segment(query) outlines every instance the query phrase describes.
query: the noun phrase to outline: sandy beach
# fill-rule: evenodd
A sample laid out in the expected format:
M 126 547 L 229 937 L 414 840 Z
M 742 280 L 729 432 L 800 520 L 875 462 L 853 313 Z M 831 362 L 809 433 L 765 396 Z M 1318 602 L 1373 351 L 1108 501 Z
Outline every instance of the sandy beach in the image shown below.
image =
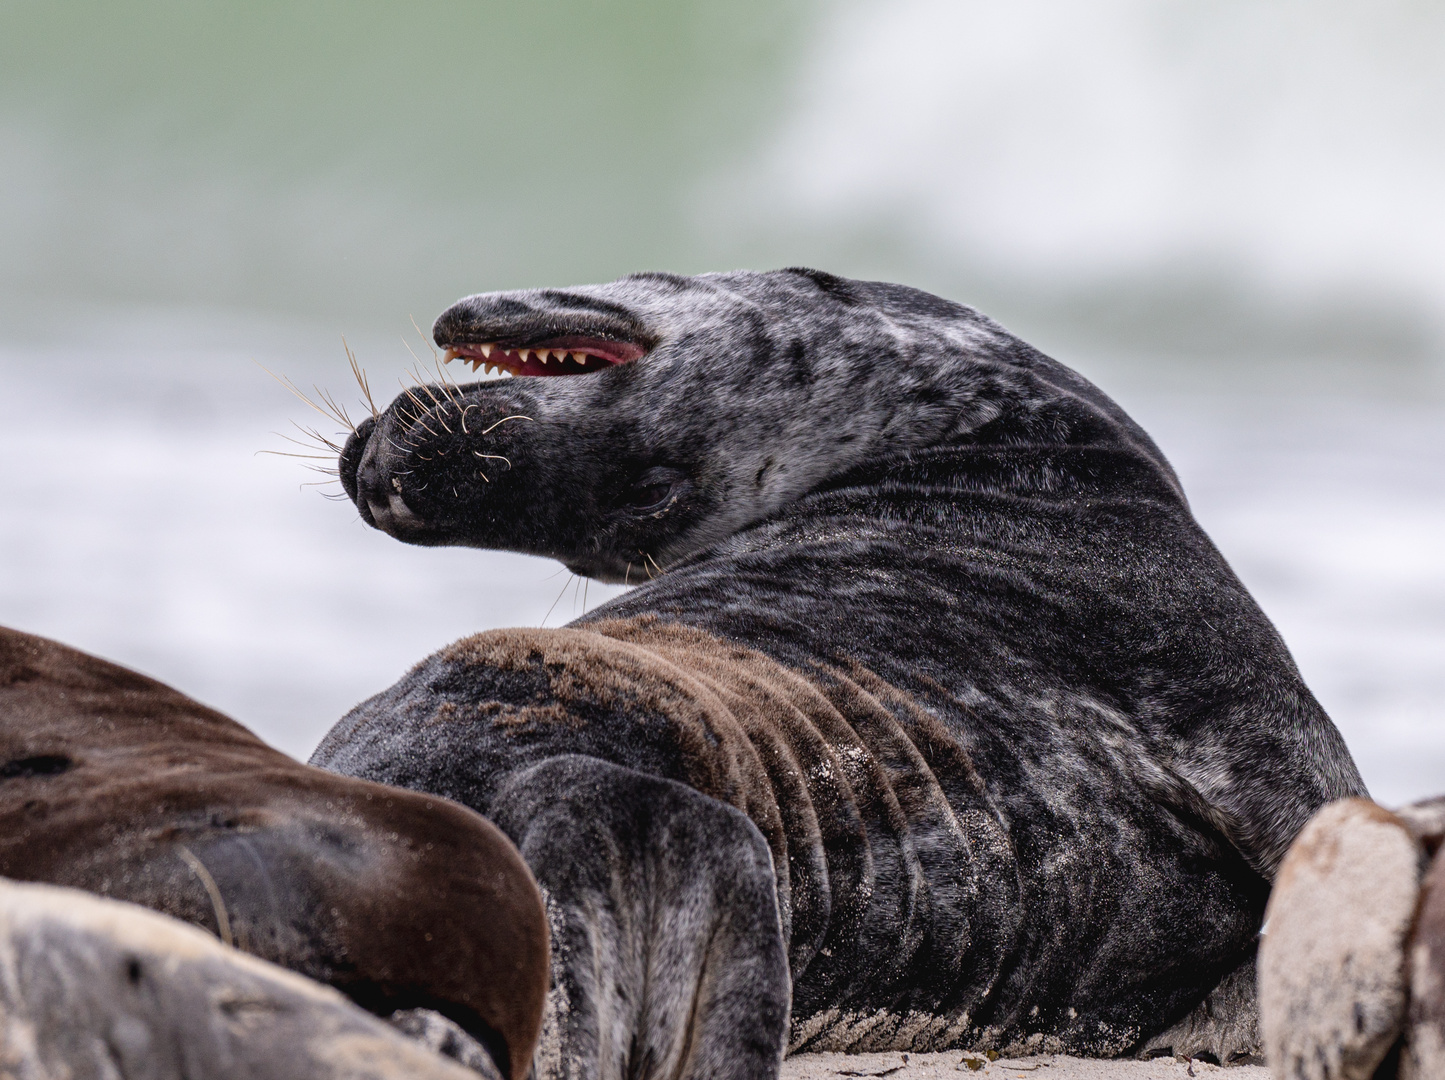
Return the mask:
M 956 1051 L 911 1054 L 895 1052 L 866 1054 L 808 1053 L 791 1056 L 783 1063 L 782 1080 L 829 1080 L 836 1077 L 888 1077 L 892 1080 L 926 1080 L 972 1074 L 988 1080 L 1013 1080 L 1018 1077 L 1033 1080 L 1186 1080 L 1190 1077 L 1219 1075 L 1224 1080 L 1269 1080 L 1269 1070 L 1262 1066 L 1232 1066 L 1227 1069 L 1200 1061 L 1168 1057 L 1145 1061 L 1087 1059 L 1056 1055 L 1045 1055 L 989 1060 L 979 1053 Z

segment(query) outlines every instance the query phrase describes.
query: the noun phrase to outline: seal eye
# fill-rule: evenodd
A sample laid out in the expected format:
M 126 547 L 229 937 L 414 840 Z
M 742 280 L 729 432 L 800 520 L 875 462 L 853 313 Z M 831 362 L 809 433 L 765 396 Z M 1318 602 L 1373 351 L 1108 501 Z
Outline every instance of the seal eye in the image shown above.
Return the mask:
M 644 487 L 634 487 L 629 493 L 627 501 L 628 506 L 636 510 L 651 510 L 663 504 L 671 495 L 673 488 L 673 483 L 651 484 Z
M 671 500 L 684 477 L 678 470 L 667 468 L 651 468 L 639 475 L 625 495 L 624 502 L 627 508 L 635 512 L 651 512 L 663 508 Z

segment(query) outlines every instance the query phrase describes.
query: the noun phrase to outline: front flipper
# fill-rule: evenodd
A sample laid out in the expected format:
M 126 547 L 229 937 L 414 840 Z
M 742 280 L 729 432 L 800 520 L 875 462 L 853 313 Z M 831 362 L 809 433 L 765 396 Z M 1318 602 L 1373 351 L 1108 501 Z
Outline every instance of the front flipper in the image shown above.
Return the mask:
M 774 1078 L 779 1072 L 787 1031 L 791 990 L 770 852 L 758 828 L 741 812 L 685 786 L 585 756 L 566 754 L 512 773 L 498 788 L 487 812 L 516 843 L 546 896 L 553 948 L 553 983 L 536 1064 L 538 1078 Z

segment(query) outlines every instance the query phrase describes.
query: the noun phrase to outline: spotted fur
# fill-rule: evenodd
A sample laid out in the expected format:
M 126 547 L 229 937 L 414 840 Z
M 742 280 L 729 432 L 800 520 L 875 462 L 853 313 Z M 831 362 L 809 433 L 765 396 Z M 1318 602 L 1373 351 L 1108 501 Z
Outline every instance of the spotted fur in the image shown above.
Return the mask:
M 610 987 L 591 981 L 593 1018 L 647 993 L 647 971 L 735 917 L 736 901 L 703 883 L 751 880 L 745 832 L 767 846 L 787 971 L 774 970 L 758 922 L 695 962 L 748 972 L 756 1013 L 726 1011 L 734 1044 L 772 1027 L 779 997 L 791 1008 L 789 1046 L 825 1049 L 1035 1048 L 1115 1056 L 1151 1046 L 1251 957 L 1269 882 L 1289 841 L 1319 805 L 1364 788 L 1339 735 L 1302 682 L 1282 641 L 1191 516 L 1176 476 L 1148 436 L 1097 388 L 968 308 L 904 287 L 795 270 L 682 277 L 642 274 L 600 287 L 481 295 L 458 302 L 435 325 L 438 344 L 527 347 L 557 340 L 621 341 L 646 351 L 639 361 L 569 378 L 510 379 L 404 396 L 356 432 L 342 456 L 342 479 L 364 518 L 407 542 L 503 548 L 557 557 L 578 573 L 642 584 L 561 631 L 497 631 L 445 649 L 339 723 L 313 759 L 326 767 L 453 797 L 495 818 L 528 853 L 513 804 L 570 806 L 573 820 L 614 821 L 616 799 L 652 808 L 659 778 L 742 813 L 709 820 L 714 846 L 637 850 L 633 823 L 616 825 L 616 840 L 562 843 L 529 864 L 553 900 L 555 941 L 618 939 L 606 926 L 646 917 L 662 928 L 638 957 L 615 959 Z M 620 880 L 683 859 L 648 892 L 553 889 L 585 861 L 596 879 Z M 766 1052 L 739 1052 L 733 1075 L 771 1075 L 783 1042 Z M 604 1068 L 597 1075 L 651 1074 L 651 1059 L 624 1055 Z M 714 1027 L 692 1015 L 669 1040 L 717 1038 Z M 635 1007 L 629 1039 L 659 1041 Z M 593 1021 L 564 1044 L 597 1046 Z M 566 783 L 538 768 L 566 757 Z M 561 980 L 576 995 L 586 982 L 576 970 Z M 1253 1030 L 1231 1014 L 1220 1029 Z

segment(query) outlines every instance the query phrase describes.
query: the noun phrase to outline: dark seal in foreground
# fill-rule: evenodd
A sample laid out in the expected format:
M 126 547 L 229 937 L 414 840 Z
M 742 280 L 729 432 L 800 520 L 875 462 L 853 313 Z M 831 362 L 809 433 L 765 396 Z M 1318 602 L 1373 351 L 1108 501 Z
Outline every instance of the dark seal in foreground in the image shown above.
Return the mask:
M 554 944 L 553 1071 L 604 1076 L 770 1076 L 785 1048 L 1047 1051 L 1110 1055 L 1168 1049 L 1226 1057 L 1254 1047 L 1252 956 L 1271 877 L 1295 833 L 1321 804 L 1364 789 L 1341 738 L 1302 682 L 1283 643 L 1191 516 L 1175 475 L 1149 437 L 1097 388 L 968 308 L 911 289 L 795 270 L 682 277 L 647 273 L 602 286 L 470 296 L 438 318 L 435 338 L 452 356 L 534 377 L 414 388 L 356 431 L 341 457 L 341 479 L 365 520 L 407 542 L 509 549 L 555 557 L 578 573 L 641 585 L 565 629 L 485 633 L 443 650 L 339 723 L 313 758 L 327 768 L 452 797 L 488 815 L 515 840 L 549 898 Z

